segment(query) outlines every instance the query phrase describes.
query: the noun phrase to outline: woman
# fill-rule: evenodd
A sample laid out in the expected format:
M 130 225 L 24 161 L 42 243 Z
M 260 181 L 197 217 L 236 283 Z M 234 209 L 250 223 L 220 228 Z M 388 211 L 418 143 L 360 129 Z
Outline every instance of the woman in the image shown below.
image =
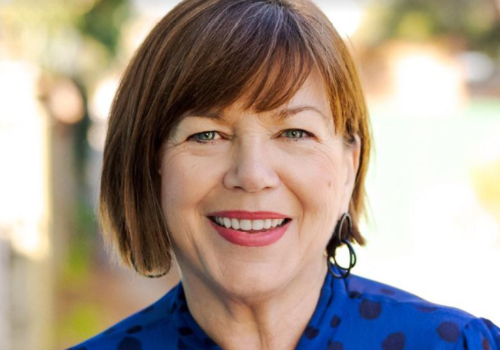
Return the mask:
M 500 331 L 493 323 L 456 309 L 432 304 L 401 290 L 349 274 L 356 261 L 350 241 L 365 244 L 357 226 L 364 207 L 364 183 L 370 148 L 368 116 L 358 77 L 348 50 L 324 14 L 311 2 L 304 0 L 184 0 L 151 31 L 126 71 L 112 108 L 105 150 L 101 192 L 101 216 L 104 230 L 125 263 L 151 278 L 167 273 L 175 256 L 183 281 L 157 302 L 73 349 L 337 349 L 500 349 Z M 352 257 L 348 268 L 340 268 L 335 261 L 335 249 L 345 243 Z

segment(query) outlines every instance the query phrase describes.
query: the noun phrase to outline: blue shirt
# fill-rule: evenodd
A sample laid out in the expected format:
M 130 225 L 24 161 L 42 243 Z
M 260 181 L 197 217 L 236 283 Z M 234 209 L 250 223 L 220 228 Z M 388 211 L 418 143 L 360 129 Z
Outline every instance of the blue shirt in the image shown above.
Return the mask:
M 459 309 L 433 304 L 409 293 L 387 285 L 354 275 L 342 280 L 336 279 L 327 273 L 315 311 L 297 345 L 296 350 L 369 350 L 373 349 L 392 350 L 446 350 L 500 350 L 500 329 L 489 320 L 475 317 Z M 71 349 L 72 350 L 167 350 L 200 349 L 214 350 L 221 348 L 209 338 L 192 317 L 187 306 L 182 283 L 182 281 L 159 300 L 148 307 L 122 321 L 100 334 Z

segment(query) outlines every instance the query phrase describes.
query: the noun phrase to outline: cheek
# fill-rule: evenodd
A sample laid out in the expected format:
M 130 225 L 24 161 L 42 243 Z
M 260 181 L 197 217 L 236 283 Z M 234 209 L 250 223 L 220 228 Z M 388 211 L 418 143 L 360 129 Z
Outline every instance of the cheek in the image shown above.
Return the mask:
M 317 252 L 323 251 L 331 237 L 341 208 L 342 188 L 342 167 L 338 156 L 330 149 L 313 150 L 307 157 L 301 158 L 299 165 L 292 172 L 290 168 L 283 172 L 283 181 L 293 193 L 292 197 L 298 200 L 297 206 L 303 215 L 297 219 L 297 241 L 300 248 L 306 258 L 315 258 L 322 255 Z
M 296 166 L 291 167 L 289 162 L 282 165 L 281 177 L 284 184 L 292 193 L 292 198 L 297 201 L 295 208 L 300 208 L 301 215 L 297 218 L 299 247 L 304 250 L 315 251 L 323 250 L 331 236 L 341 209 L 342 187 L 342 164 L 338 152 L 329 148 L 318 148 L 299 158 L 294 157 Z M 307 256 L 317 256 L 314 254 L 307 254 Z
M 161 170 L 161 203 L 164 216 L 168 231 L 172 240 L 172 247 L 178 259 L 184 260 L 187 258 L 182 258 L 184 252 L 188 252 L 192 253 L 196 251 L 195 247 L 197 239 L 196 234 L 203 231 L 197 226 L 201 224 L 200 217 L 201 210 L 197 210 L 210 189 L 213 185 L 213 176 L 206 172 L 207 165 L 202 162 L 196 161 L 195 157 L 189 156 L 184 152 L 174 150 L 166 153 L 162 159 Z
M 162 162 L 161 189 L 161 197 L 163 210 L 167 220 L 177 213 L 185 217 L 192 215 L 192 211 L 208 190 L 211 185 L 211 175 L 207 173 L 208 169 L 201 163 L 197 163 L 193 157 L 187 157 L 183 152 L 171 152 L 164 155 Z M 189 209 L 190 213 L 181 213 Z
M 189 174 L 189 172 L 184 169 L 185 166 L 181 156 L 175 154 L 171 155 L 166 154 L 162 160 L 161 191 L 162 205 L 164 208 L 173 205 L 177 205 L 179 200 L 182 199 L 181 193 L 188 193 L 192 187 L 188 186 L 189 187 L 184 186 L 188 178 L 182 174 Z
M 342 183 L 342 169 L 339 155 L 334 150 L 319 148 L 310 151 L 306 156 L 302 157 L 295 167 L 284 172 L 285 175 L 292 181 L 297 184 L 296 188 L 301 189 L 302 194 L 300 198 L 306 198 L 319 207 L 331 210 L 332 208 L 339 199 L 341 195 Z

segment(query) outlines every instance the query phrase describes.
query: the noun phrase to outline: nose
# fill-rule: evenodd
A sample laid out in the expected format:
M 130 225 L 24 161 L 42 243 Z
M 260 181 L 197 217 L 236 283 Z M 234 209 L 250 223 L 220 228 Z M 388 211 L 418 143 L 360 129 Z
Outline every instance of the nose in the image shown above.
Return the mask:
M 231 190 L 238 189 L 242 189 L 248 192 L 257 192 L 267 188 L 274 188 L 279 185 L 280 179 L 273 166 L 276 166 L 278 159 L 273 159 L 273 155 L 267 148 L 265 143 L 257 137 L 249 137 L 247 138 L 238 140 L 234 145 L 235 149 L 232 154 L 231 165 L 224 177 L 224 186 Z

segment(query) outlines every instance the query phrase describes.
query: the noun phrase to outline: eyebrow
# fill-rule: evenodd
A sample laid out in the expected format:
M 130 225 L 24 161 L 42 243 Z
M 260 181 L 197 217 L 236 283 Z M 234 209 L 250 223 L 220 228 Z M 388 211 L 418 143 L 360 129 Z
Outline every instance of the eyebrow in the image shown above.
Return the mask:
M 312 111 L 321 116 L 327 124 L 330 122 L 330 118 L 329 118 L 318 109 L 316 107 L 308 105 L 305 105 L 282 109 L 276 112 L 272 115 L 277 121 L 281 122 L 292 116 L 300 113 L 306 111 Z M 227 115 L 222 112 L 216 112 L 212 111 L 206 112 L 196 112 L 190 111 L 185 114 L 182 119 L 187 117 L 191 117 L 204 118 L 212 120 L 219 124 L 227 124 L 229 119 Z

